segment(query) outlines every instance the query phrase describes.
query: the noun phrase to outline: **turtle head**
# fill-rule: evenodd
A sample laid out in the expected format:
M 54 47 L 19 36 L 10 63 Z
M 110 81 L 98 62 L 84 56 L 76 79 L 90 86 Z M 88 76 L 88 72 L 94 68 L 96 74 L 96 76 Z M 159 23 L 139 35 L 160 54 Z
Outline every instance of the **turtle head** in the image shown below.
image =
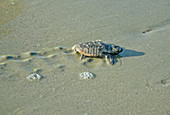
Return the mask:
M 111 45 L 112 47 L 112 54 L 116 55 L 122 52 L 123 50 L 124 49 L 119 46 L 113 45 Z

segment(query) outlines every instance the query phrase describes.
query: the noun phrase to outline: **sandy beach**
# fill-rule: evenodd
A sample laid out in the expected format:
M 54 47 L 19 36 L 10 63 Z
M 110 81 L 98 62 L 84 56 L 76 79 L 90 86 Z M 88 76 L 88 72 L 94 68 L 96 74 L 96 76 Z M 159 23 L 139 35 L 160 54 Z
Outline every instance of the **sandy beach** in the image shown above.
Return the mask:
M 50 0 L 46 1 L 42 0 L 0 0 L 0 101 L 0 114 L 3 115 L 64 115 L 101 115 L 105 114 L 110 115 L 170 115 L 170 55 L 169 51 L 170 45 L 170 0 L 142 0 L 123 0 L 121 1 L 111 0 Z M 116 57 L 116 63 L 111 66 L 107 65 L 105 59 L 93 58 L 89 62 L 85 63 L 79 59 L 80 55 L 61 50 L 59 46 L 70 49 L 74 45 L 79 43 L 91 41 L 99 39 L 107 43 L 112 43 L 124 48 L 124 50 L 120 55 Z M 79 74 L 83 72 L 90 72 L 95 75 L 95 79 L 81 79 Z M 27 76 L 33 73 L 38 73 L 42 78 L 39 80 L 28 80 Z

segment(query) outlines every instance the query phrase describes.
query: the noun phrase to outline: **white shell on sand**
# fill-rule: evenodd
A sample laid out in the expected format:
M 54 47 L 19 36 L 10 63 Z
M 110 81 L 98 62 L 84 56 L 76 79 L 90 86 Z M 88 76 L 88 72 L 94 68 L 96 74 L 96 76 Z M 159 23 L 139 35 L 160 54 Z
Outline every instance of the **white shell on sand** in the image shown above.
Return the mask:
M 28 80 L 33 81 L 40 81 L 41 78 L 42 80 L 42 76 L 38 75 L 40 74 L 34 73 L 32 74 L 31 74 L 28 76 L 27 77 Z
M 79 74 L 82 79 L 91 79 L 95 78 L 95 75 L 92 73 L 88 72 L 84 72 Z

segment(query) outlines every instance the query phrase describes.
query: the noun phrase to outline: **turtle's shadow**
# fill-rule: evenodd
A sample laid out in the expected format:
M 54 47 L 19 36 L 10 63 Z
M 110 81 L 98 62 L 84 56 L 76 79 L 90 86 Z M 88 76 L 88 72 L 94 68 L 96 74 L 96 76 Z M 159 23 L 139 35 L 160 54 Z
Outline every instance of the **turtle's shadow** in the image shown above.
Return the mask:
M 128 49 L 124 49 L 124 50 L 120 55 L 119 53 L 120 57 L 124 58 L 122 57 L 128 57 L 141 56 L 146 54 L 143 52 L 141 52 L 133 50 Z
M 118 55 L 114 55 L 114 59 L 113 62 L 114 60 L 113 64 L 117 63 L 118 62 L 122 60 L 118 60 L 125 57 L 128 57 L 141 56 L 146 54 L 143 52 L 132 50 L 128 49 L 124 49 L 123 52 L 122 52 Z M 96 58 L 92 57 L 88 57 L 84 58 L 87 60 L 83 60 L 85 61 L 81 64 L 86 65 L 89 63 L 93 62 L 93 59 L 98 58 L 98 59 L 102 58 L 100 59 L 105 59 L 104 55 L 103 57 L 94 57 Z M 79 57 L 77 54 L 77 60 L 81 60 L 79 58 L 80 54 Z

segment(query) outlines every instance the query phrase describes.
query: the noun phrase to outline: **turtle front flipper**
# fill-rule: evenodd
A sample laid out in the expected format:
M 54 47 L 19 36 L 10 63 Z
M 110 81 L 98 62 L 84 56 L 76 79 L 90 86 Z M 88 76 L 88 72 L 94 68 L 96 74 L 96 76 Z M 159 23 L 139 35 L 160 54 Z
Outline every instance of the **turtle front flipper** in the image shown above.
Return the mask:
M 80 59 L 81 60 L 85 58 L 86 56 L 83 54 L 81 54 Z
M 112 65 L 115 63 L 115 60 L 113 55 L 107 54 L 109 55 L 105 55 L 105 59 L 107 63 L 107 64 Z

